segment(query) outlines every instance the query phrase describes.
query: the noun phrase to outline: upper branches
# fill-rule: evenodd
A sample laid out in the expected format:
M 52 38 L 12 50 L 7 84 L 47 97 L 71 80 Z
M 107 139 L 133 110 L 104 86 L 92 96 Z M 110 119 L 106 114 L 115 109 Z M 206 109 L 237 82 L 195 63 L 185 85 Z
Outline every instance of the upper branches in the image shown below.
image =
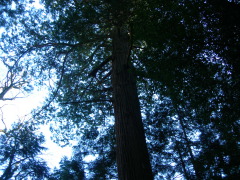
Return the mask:
M 20 97 L 17 96 L 22 92 L 24 86 L 28 83 L 28 79 L 26 77 L 26 72 L 17 69 L 19 68 L 17 64 L 15 64 L 12 66 L 7 65 L 4 61 L 4 59 L 2 60 L 3 64 L 7 66 L 5 66 L 0 67 L 3 69 L 6 69 L 5 78 L 4 75 L 0 81 L 0 100 L 13 100 Z M 14 94 L 12 90 L 17 90 Z

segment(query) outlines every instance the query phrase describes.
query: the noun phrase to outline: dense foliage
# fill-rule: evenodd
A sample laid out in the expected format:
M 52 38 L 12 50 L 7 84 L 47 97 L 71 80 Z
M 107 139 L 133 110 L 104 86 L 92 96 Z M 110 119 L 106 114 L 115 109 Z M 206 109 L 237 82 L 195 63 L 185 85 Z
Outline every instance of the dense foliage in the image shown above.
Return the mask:
M 25 179 L 29 178 L 34 179 L 42 179 L 48 176 L 49 169 L 46 163 L 39 155 L 46 149 L 41 145 L 44 141 L 43 135 L 37 135 L 35 127 L 24 125 L 21 123 L 17 123 L 13 125 L 12 129 L 6 129 L 0 133 L 0 139 L 0 180 L 17 179 Z
M 240 176 L 240 107 L 240 27 L 238 21 L 240 17 L 240 4 L 234 1 L 220 0 L 171 1 L 159 0 L 146 1 L 136 0 L 128 2 L 124 1 L 93 0 L 73 1 L 47 1 L 43 1 L 47 10 L 32 11 L 31 16 L 19 17 L 20 34 L 14 38 L 9 34 L 4 35 L 10 39 L 14 39 L 15 45 L 19 51 L 14 55 L 22 58 L 28 56 L 29 61 L 21 61 L 31 75 L 39 79 L 50 79 L 49 88 L 52 93 L 42 110 L 35 114 L 36 119 L 51 123 L 51 128 L 55 135 L 55 140 L 64 145 L 68 143 L 73 139 L 77 140 L 79 145 L 75 148 L 76 153 L 72 160 L 62 160 L 60 170 L 56 170 L 52 178 L 63 179 L 70 176 L 75 178 L 114 179 L 116 175 L 114 122 L 113 118 L 111 72 L 112 48 L 111 40 L 114 27 L 121 26 L 130 35 L 131 47 L 130 59 L 137 77 L 138 92 L 151 162 L 155 179 L 171 179 L 179 177 L 186 179 L 235 179 Z M 94 156 L 95 160 L 88 162 L 81 160 L 90 155 Z M 12 44 L 8 42 L 4 45 L 9 52 Z M 72 169 L 68 173 L 65 169 Z

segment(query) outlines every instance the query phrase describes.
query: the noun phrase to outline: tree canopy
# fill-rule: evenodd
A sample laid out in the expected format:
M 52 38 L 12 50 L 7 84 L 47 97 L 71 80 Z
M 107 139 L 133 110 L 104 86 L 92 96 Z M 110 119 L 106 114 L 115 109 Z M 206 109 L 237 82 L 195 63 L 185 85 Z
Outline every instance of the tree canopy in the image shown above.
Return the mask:
M 44 138 L 42 134 L 38 135 L 36 133 L 36 129 L 32 126 L 24 125 L 21 123 L 15 123 L 11 129 L 6 129 L 1 132 L 0 139 L 0 161 L 1 169 L 0 178 L 2 180 L 6 180 L 14 178 L 17 179 L 25 179 L 29 178 L 34 179 L 43 179 L 44 177 L 48 177 L 49 170 L 45 161 L 41 158 L 39 156 L 45 148 L 41 145 L 44 141 Z
M 78 145 L 75 149 L 81 157 L 71 160 L 63 159 L 61 169 L 55 172 L 56 177 L 65 176 L 65 168 L 72 169 L 76 174 L 84 170 L 75 171 L 75 165 L 85 169 L 85 174 L 80 178 L 109 179 L 116 178 L 117 170 L 119 179 L 126 179 L 132 173 L 134 178 L 137 173 L 144 175 L 139 169 L 148 172 L 152 171 L 155 179 L 171 179 L 179 177 L 186 179 L 229 179 L 239 177 L 240 155 L 240 123 L 239 118 L 240 112 L 240 68 L 240 27 L 238 21 L 240 17 L 240 5 L 237 1 L 217 0 L 174 1 L 156 0 L 149 1 L 135 0 L 131 1 L 121 0 L 114 0 L 50 1 L 44 0 L 45 9 L 27 11 L 24 15 L 17 18 L 17 25 L 11 27 L 2 35 L 1 50 L 10 57 L 8 62 L 18 62 L 21 70 L 25 69 L 25 77 L 36 78 L 38 86 L 49 80 L 49 89 L 52 93 L 47 100 L 44 107 L 34 115 L 38 123 L 49 122 L 56 141 L 63 145 L 70 143 L 73 139 L 78 141 Z M 96 160 L 86 163 L 81 160 L 90 155 L 94 156 Z M 147 162 L 150 156 L 151 167 Z M 150 174 L 146 179 L 152 179 Z M 131 162 L 134 168 L 130 168 Z

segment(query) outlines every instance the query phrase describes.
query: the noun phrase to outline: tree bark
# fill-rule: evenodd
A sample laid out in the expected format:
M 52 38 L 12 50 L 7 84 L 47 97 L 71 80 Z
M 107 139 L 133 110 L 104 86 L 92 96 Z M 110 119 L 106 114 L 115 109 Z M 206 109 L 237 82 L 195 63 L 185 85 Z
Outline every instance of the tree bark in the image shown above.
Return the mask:
M 125 32 L 123 32 L 121 28 L 116 28 L 113 33 L 113 50 L 112 77 L 113 95 L 114 109 L 115 121 L 115 125 L 117 148 L 117 160 L 118 176 L 120 180 L 151 180 L 153 179 L 151 167 L 146 142 L 142 120 L 138 96 L 137 92 L 136 81 L 133 72 L 133 70 L 130 66 L 129 56 L 130 50 L 130 42 L 128 34 Z

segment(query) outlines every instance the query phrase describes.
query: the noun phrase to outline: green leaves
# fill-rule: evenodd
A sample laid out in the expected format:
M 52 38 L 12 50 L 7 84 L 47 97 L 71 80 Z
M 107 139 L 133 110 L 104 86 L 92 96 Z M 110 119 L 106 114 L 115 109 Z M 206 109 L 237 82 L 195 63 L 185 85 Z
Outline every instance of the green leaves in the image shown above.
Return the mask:
M 83 166 L 83 162 L 79 159 L 76 160 L 73 158 L 69 160 L 67 157 L 63 157 L 60 163 L 60 169 L 55 169 L 53 173 L 50 175 L 49 179 L 51 180 L 55 180 L 59 179 L 66 180 L 70 179 L 77 180 L 84 180 L 85 178 L 84 170 Z
M 48 168 L 45 161 L 42 160 L 39 156 L 46 148 L 41 145 L 44 141 L 43 135 L 39 135 L 29 126 L 18 123 L 13 125 L 12 129 L 1 132 L 0 141 L 0 158 L 1 172 L 0 179 L 6 180 L 11 178 L 22 179 L 28 177 L 30 177 L 34 179 L 38 179 L 43 178 L 48 176 Z
M 57 138 L 65 144 L 71 139 L 78 139 L 83 155 L 96 155 L 97 159 L 86 168 L 93 170 L 92 177 L 112 178 L 116 175 L 115 167 L 113 121 L 111 77 L 111 61 L 100 67 L 94 77 L 88 75 L 112 55 L 111 32 L 114 26 L 124 25 L 131 38 L 132 43 L 131 60 L 135 68 L 134 72 L 138 77 L 138 87 L 149 147 L 151 153 L 153 167 L 156 177 L 171 179 L 175 174 L 180 174 L 187 179 L 195 179 L 199 170 L 205 179 L 220 178 L 223 172 L 225 177 L 232 177 L 239 174 L 238 162 L 239 150 L 237 146 L 239 142 L 239 102 L 240 95 L 239 42 L 239 4 L 225 0 L 217 1 L 167 1 L 163 0 L 143 1 L 139 0 L 121 3 L 121 1 L 61 1 L 44 1 L 47 11 L 43 10 L 24 12 L 21 4 L 16 2 L 16 9 L 6 8 L 11 5 L 13 1 L 5 2 L 0 12 L 4 16 L 0 20 L 0 25 L 5 26 L 6 30 L 2 35 L 1 42 L 1 60 L 11 68 L 8 74 L 8 80 L 17 80 L 13 87 L 19 87 L 26 82 L 36 80 L 42 84 L 48 79 L 52 93 L 44 108 L 47 112 L 38 117 L 52 121 L 52 128 Z M 76 162 L 72 160 L 62 160 L 62 170 L 57 171 L 59 179 L 61 173 L 67 173 L 67 169 L 75 169 Z M 29 143 L 20 138 L 26 148 L 23 152 L 35 153 L 36 149 L 31 149 Z M 31 90 L 32 82 L 23 87 L 27 90 Z M 75 175 L 76 171 L 72 171 L 71 177 Z M 234 152 L 227 150 L 233 148 Z

